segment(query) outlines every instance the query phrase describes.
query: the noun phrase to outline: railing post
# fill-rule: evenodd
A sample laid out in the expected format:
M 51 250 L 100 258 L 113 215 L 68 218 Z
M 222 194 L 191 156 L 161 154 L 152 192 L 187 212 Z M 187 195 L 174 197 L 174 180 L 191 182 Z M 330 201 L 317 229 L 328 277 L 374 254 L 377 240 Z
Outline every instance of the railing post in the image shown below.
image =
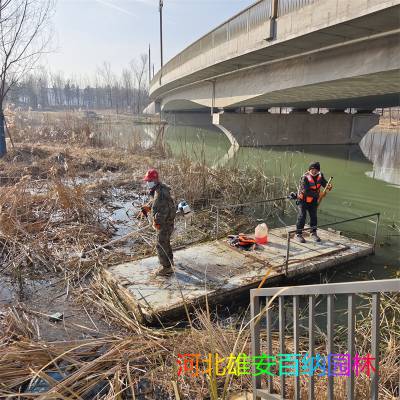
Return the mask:
M 333 346 L 334 324 L 334 295 L 330 293 L 327 297 L 327 350 L 328 356 L 334 353 Z M 333 375 L 328 375 L 328 400 L 334 400 L 334 379 Z
M 279 348 L 280 354 L 285 354 L 285 324 L 286 326 L 285 319 L 285 315 L 284 302 L 285 298 L 282 294 L 279 297 Z M 286 386 L 285 382 L 286 382 L 284 373 L 280 377 L 281 394 L 280 395 L 282 399 L 285 399 L 285 390 Z
M 285 269 L 285 274 L 287 277 L 288 273 L 289 257 L 290 253 L 290 232 L 288 232 L 287 235 L 287 250 L 286 254 Z
M 374 238 L 373 245 L 373 254 L 375 254 L 377 241 L 378 230 L 380 219 L 380 213 L 377 213 L 377 216 L 375 224 Z
M 250 324 L 251 334 L 251 356 L 255 359 L 260 356 L 260 327 L 259 320 L 260 320 L 258 316 L 260 312 L 260 297 L 250 294 L 250 304 L 251 320 Z M 255 363 L 252 363 L 252 373 L 253 395 L 253 400 L 259 400 L 259 397 L 257 397 L 257 390 L 261 388 L 261 376 L 255 376 L 256 371 L 255 368 Z
M 355 330 L 355 298 L 354 294 L 349 294 L 348 297 L 348 345 L 347 343 L 348 349 L 348 353 L 351 359 L 353 359 L 355 352 L 354 350 L 355 344 L 354 334 Z M 354 400 L 354 372 L 351 368 L 350 374 L 347 380 L 347 400 Z
M 268 305 L 271 299 L 271 297 L 266 297 L 266 334 L 267 335 L 266 339 L 267 355 L 272 355 L 272 331 L 271 327 L 272 323 L 272 303 L 269 308 Z M 273 380 L 271 375 L 267 375 L 267 389 L 269 393 L 273 393 Z
M 309 356 L 311 361 L 311 363 L 314 356 L 314 351 L 315 339 L 314 335 L 315 331 L 315 299 L 314 295 L 310 295 L 309 298 L 309 352 Z M 309 383 L 308 397 L 308 400 L 314 400 L 314 377 L 311 373 Z
M 297 295 L 293 296 L 293 322 L 294 350 L 294 354 L 299 354 L 299 301 L 299 297 L 300 296 Z M 300 400 L 300 378 L 297 374 L 295 378 L 294 396 L 294 400 Z
M 372 293 L 372 334 L 371 341 L 372 357 L 375 358 L 375 371 L 372 372 L 371 389 L 371 400 L 378 400 L 379 386 L 379 363 L 380 353 L 379 349 L 380 341 L 380 335 L 379 331 L 380 323 L 380 293 Z

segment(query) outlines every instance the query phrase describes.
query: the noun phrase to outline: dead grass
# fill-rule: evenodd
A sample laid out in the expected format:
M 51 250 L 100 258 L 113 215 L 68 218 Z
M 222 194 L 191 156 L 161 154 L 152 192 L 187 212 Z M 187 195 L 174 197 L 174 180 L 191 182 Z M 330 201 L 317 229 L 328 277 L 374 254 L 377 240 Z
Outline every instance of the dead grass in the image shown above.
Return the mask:
M 149 398 L 162 399 L 177 398 L 174 393 L 177 389 L 181 399 L 228 399 L 233 393 L 251 388 L 250 375 L 223 377 L 216 377 L 214 371 L 211 379 L 204 373 L 194 376 L 177 376 L 178 364 L 178 354 L 200 354 L 204 359 L 209 354 L 218 354 L 223 357 L 242 352 L 249 354 L 249 330 L 245 319 L 234 320 L 229 324 L 219 320 L 213 320 L 204 312 L 198 312 L 191 329 L 179 329 L 159 330 L 142 327 L 126 316 L 122 306 L 111 291 L 111 297 L 103 294 L 93 301 L 113 320 L 118 320 L 126 327 L 126 332 L 115 336 L 76 342 L 58 342 L 48 343 L 34 341 L 30 335 L 31 330 L 28 320 L 22 320 L 15 311 L 6 317 L 8 329 L 0 341 L 0 396 L 6 396 L 19 392 L 23 398 L 29 382 L 38 377 L 50 383 L 50 387 L 44 398 L 86 398 L 96 392 L 99 399 L 133 399 L 133 392 L 137 397 L 147 388 Z M 382 360 L 380 374 L 380 399 L 394 399 L 398 390 L 399 352 L 398 329 L 394 324 L 400 315 L 397 296 L 384 296 L 381 305 Z M 356 336 L 356 351 L 361 355 L 370 351 L 369 336 L 364 336 L 370 328 L 368 317 L 359 321 Z M 356 379 L 356 399 L 368 398 L 370 387 L 369 378 L 364 375 Z M 316 399 L 326 398 L 326 379 L 315 377 Z M 335 399 L 345 399 L 345 379 L 335 378 Z M 293 379 L 287 378 L 287 398 L 293 398 Z M 316 352 L 326 353 L 324 341 L 317 341 Z M 60 371 L 62 381 L 53 381 L 50 371 Z M 293 351 L 292 338 L 286 337 L 287 352 Z M 302 396 L 307 396 L 307 379 L 302 381 Z M 276 336 L 273 341 L 273 354 L 278 353 L 278 340 Z M 274 378 L 274 388 L 279 390 L 279 378 Z M 303 337 L 301 345 L 305 349 L 307 338 Z M 17 327 L 17 333 L 8 333 Z

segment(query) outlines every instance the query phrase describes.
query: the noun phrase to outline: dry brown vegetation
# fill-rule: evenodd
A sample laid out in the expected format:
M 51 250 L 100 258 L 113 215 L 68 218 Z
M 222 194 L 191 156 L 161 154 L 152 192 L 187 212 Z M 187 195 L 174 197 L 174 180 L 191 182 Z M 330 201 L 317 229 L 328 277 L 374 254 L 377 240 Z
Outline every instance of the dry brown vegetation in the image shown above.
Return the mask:
M 177 376 L 177 357 L 179 353 L 219 354 L 224 357 L 243 351 L 249 353 L 248 314 L 228 319 L 220 319 L 205 312 L 196 312 L 188 327 L 152 328 L 142 326 L 128 309 L 116 290 L 101 278 L 103 267 L 154 253 L 154 236 L 150 230 L 144 232 L 133 241 L 118 244 L 106 251 L 95 251 L 85 258 L 80 257 L 82 251 L 92 250 L 114 238 L 118 223 L 110 218 L 115 208 L 115 193 L 126 202 L 140 203 L 143 199 L 141 178 L 148 167 L 159 167 L 163 178 L 173 189 L 177 200 L 185 198 L 196 208 L 196 219 L 185 235 L 181 235 L 182 224 L 178 220 L 174 246 L 209 239 L 214 235 L 214 216 L 210 209 L 211 204 L 243 202 L 256 198 L 279 197 L 288 191 L 286 182 L 272 180 L 257 168 L 222 167 L 218 171 L 209 167 L 201 159 L 197 162 L 183 156 L 180 160 L 171 160 L 161 140 L 146 150 L 139 142 L 129 151 L 113 148 L 107 149 L 96 147 L 96 124 L 72 115 L 58 115 L 55 123 L 40 119 L 37 125 L 22 119 L 12 124 L 11 131 L 16 143 L 5 159 L 0 161 L 0 278 L 16 282 L 21 299 L 0 310 L 0 398 L 79 399 L 227 399 L 235 392 L 251 389 L 250 376 L 210 379 L 205 374 L 195 378 Z M 381 324 L 384 361 L 381 371 L 381 399 L 391 400 L 398 389 L 399 345 L 399 329 L 394 322 L 399 320 L 398 299 L 386 297 L 381 306 L 385 312 Z M 57 298 L 62 295 L 60 302 L 75 304 L 77 316 L 59 323 L 49 323 L 47 309 L 32 307 L 30 296 L 23 296 L 29 282 L 36 279 L 47 280 L 60 294 L 49 300 L 57 305 Z M 234 209 L 224 214 L 225 222 L 222 229 L 238 230 L 249 226 L 249 218 Z M 366 353 L 370 345 L 367 339 L 370 335 L 366 308 L 357 330 L 357 351 Z M 358 380 L 358 398 L 362 398 L 370 390 L 367 378 Z M 317 398 L 325 398 L 326 386 L 323 378 L 316 382 Z M 344 382 L 340 382 L 337 399 L 344 399 Z M 324 353 L 324 336 L 319 334 L 319 350 Z M 128 228 L 132 230 L 141 224 L 133 218 Z M 39 382 L 43 388 L 43 393 L 31 393 Z M 56 340 L 48 338 L 49 331 L 56 331 Z M 294 388 L 291 383 L 288 387 L 289 399 Z M 40 299 L 42 291 L 34 294 Z M 288 349 L 292 346 L 287 337 Z M 39 139 L 42 144 L 33 144 Z
M 178 365 L 177 360 L 178 354 L 192 353 L 204 356 L 218 353 L 222 358 L 242 352 L 249 354 L 249 334 L 245 320 L 240 319 L 228 323 L 214 320 L 206 313 L 198 312 L 191 329 L 150 329 L 139 325 L 126 310 L 111 290 L 107 295 L 103 286 L 102 292 L 92 292 L 94 302 L 116 326 L 123 325 L 123 330 L 117 335 L 70 342 L 46 342 L 34 340 L 33 325 L 23 314 L 10 311 L 3 318 L 3 325 L 7 328 L 0 341 L 0 391 L 4 397 L 24 387 L 35 378 L 49 383 L 48 393 L 36 396 L 41 399 L 62 398 L 143 399 L 147 398 L 164 399 L 174 398 L 189 399 L 229 399 L 232 392 L 251 389 L 250 375 L 215 377 L 215 369 L 211 376 L 201 373 L 197 376 L 177 376 Z M 381 320 L 382 352 L 380 398 L 385 400 L 394 399 L 398 386 L 399 356 L 398 328 L 393 325 L 394 320 L 399 318 L 398 298 L 384 297 L 381 310 L 391 316 L 391 320 L 385 318 Z M 358 354 L 365 354 L 370 351 L 369 318 L 358 318 L 356 341 Z M 356 379 L 356 399 L 369 398 L 370 380 L 365 374 Z M 326 398 L 326 378 L 315 378 L 316 399 Z M 345 399 L 346 387 L 345 379 L 336 378 L 335 399 Z M 317 338 L 316 352 L 325 353 L 325 342 L 322 333 Z M 288 398 L 293 398 L 293 379 L 289 378 L 286 390 Z M 307 396 L 307 379 L 302 379 L 302 396 Z M 287 352 L 293 352 L 292 340 L 286 337 Z M 278 354 L 278 340 L 275 336 L 273 344 L 273 353 Z M 279 391 L 279 379 L 274 377 L 274 388 Z M 307 339 L 306 334 L 301 341 L 302 348 L 306 348 Z M 53 379 L 54 373 L 59 373 L 57 381 Z M 338 352 L 341 346 L 337 343 Z

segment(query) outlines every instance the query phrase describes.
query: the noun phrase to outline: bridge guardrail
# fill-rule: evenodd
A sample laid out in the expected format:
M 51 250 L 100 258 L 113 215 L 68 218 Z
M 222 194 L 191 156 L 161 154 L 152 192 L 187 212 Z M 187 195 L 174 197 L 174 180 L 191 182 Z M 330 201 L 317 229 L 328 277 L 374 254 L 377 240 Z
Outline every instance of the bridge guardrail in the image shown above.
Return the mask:
M 318 0 L 260 0 L 223 23 L 190 45 L 174 57 L 163 66 L 162 70 L 158 71 L 151 81 L 151 92 L 160 86 L 160 77 L 169 74 L 179 67 L 182 69 L 184 64 L 217 48 L 221 45 L 235 39 L 244 32 L 248 32 L 273 18 L 273 5 L 275 1 L 277 6 L 276 16 L 281 16 L 293 12 Z

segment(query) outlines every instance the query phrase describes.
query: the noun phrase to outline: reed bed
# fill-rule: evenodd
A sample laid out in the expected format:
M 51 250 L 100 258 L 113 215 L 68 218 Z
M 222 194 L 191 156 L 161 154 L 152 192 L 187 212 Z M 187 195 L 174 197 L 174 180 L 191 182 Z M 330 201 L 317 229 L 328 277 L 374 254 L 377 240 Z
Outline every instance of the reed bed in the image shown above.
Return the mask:
M 68 186 L 56 178 L 48 179 L 44 187 L 32 186 L 32 180 L 27 176 L 22 178 L 19 182 L 11 187 L 0 187 L 0 229 L 1 269 L 2 273 L 14 275 L 21 279 L 21 276 L 26 274 L 31 277 L 42 276 L 47 273 L 59 271 L 66 268 L 68 259 L 77 251 L 83 247 L 87 247 L 98 241 L 103 241 L 112 235 L 105 225 L 100 224 L 98 209 L 95 202 L 91 202 L 87 191 L 81 186 Z
M 39 141 L 42 143 L 49 142 L 53 142 L 69 144 L 73 143 L 78 144 L 89 145 L 93 144 L 97 121 L 86 117 L 83 112 L 39 112 L 31 111 L 23 112 L 8 108 L 5 113 L 7 121 L 7 126 L 10 136 L 14 142 L 20 143 L 22 142 Z

